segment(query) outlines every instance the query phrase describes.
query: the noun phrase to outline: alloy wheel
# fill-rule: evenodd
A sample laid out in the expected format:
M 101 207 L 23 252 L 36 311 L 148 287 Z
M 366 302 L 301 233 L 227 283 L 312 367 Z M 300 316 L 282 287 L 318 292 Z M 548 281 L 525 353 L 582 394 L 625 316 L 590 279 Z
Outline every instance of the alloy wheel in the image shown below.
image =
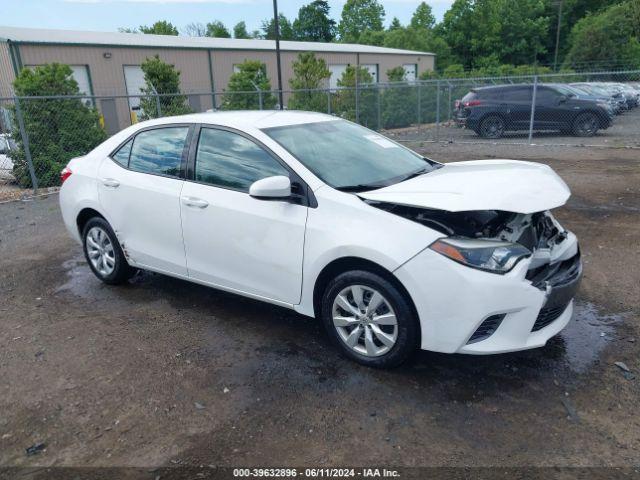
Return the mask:
M 113 273 L 116 264 L 114 247 L 106 231 L 100 227 L 94 225 L 87 233 L 85 243 L 88 257 L 95 270 L 101 275 L 106 277 Z
M 362 285 L 352 285 L 343 289 L 334 299 L 332 309 L 333 324 L 340 338 L 350 349 L 359 354 L 369 357 L 376 357 L 386 354 L 396 344 L 398 333 L 398 322 L 394 311 L 387 299 L 378 291 L 373 288 Z

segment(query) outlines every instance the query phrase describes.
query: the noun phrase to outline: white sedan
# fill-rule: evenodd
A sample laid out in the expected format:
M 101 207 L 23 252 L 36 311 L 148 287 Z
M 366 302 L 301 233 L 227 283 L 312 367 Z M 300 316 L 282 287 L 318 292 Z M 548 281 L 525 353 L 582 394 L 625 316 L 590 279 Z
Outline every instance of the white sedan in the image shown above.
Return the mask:
M 577 237 L 562 227 L 548 210 L 564 205 L 570 194 L 567 185 L 546 165 L 508 160 L 471 161 L 445 164 L 434 162 L 370 130 L 338 118 L 317 113 L 260 111 L 198 114 L 152 120 L 126 128 L 83 157 L 72 160 L 63 171 L 60 203 L 67 230 L 83 247 L 89 266 L 98 278 L 109 285 L 125 282 L 139 269 L 153 271 L 276 304 L 321 319 L 333 341 L 345 355 L 368 366 L 388 367 L 400 364 L 418 348 L 447 353 L 490 354 L 539 347 L 568 324 L 582 271 Z

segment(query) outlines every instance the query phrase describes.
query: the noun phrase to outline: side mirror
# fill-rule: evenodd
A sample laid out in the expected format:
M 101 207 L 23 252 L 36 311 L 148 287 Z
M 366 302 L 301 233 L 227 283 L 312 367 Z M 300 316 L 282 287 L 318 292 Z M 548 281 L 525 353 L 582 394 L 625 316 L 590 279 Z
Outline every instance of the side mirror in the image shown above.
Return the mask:
M 288 176 L 272 176 L 254 182 L 250 187 L 249 192 L 250 196 L 259 199 L 285 199 L 291 197 L 291 182 Z
M 569 97 L 565 95 L 561 95 L 559 98 L 558 103 L 563 103 L 567 102 L 568 98 Z

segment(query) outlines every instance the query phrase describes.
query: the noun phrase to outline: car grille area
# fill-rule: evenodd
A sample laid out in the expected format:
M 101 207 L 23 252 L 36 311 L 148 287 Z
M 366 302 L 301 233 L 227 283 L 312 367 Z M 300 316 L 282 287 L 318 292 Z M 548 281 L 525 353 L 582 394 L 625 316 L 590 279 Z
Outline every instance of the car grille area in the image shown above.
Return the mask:
M 502 322 L 506 315 L 507 314 L 497 314 L 489 317 L 484 320 L 470 338 L 467 343 L 468 344 L 476 343 L 486 339 L 490 337 L 497 329 Z
M 568 304 L 546 308 L 541 309 L 533 326 L 531 331 L 533 332 L 538 331 L 549 325 L 562 315 L 568 306 Z

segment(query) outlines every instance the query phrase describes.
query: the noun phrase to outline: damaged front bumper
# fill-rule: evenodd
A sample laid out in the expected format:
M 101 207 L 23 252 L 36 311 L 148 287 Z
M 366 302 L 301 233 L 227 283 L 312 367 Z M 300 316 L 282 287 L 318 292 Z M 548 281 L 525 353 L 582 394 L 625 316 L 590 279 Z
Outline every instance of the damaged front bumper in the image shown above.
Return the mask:
M 550 263 L 538 265 L 534 257 L 521 261 L 506 275 L 498 275 L 477 270 L 456 263 L 428 249 L 424 250 L 399 268 L 394 273 L 408 290 L 419 314 L 422 336 L 420 348 L 448 353 L 489 354 L 515 351 L 539 347 L 543 345 L 566 326 L 572 316 L 573 300 L 582 276 L 582 267 L 577 239 L 569 231 Z

